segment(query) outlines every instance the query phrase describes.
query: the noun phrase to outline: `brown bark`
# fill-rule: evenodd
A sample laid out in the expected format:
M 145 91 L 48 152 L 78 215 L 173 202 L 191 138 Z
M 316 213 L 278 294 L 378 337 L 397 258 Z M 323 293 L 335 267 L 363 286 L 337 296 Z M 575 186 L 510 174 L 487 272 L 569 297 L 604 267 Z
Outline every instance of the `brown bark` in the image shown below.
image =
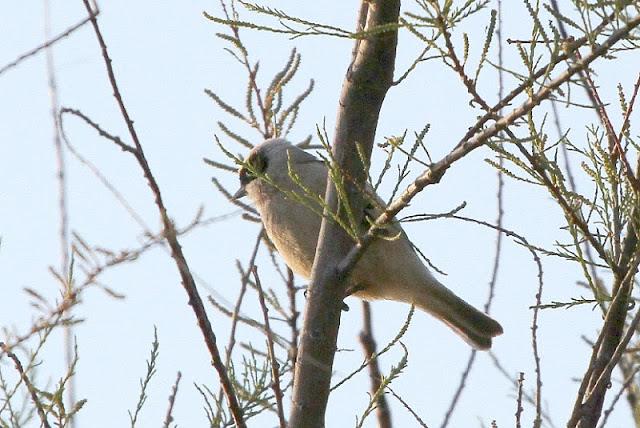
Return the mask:
M 325 217 L 321 227 L 307 300 L 298 356 L 296 366 L 290 427 L 323 427 L 329 392 L 332 368 L 341 313 L 342 301 L 345 295 L 345 274 L 339 276 L 337 266 L 354 244 L 347 232 L 334 222 L 328 222 Z M 357 148 L 357 144 L 365 155 L 370 158 L 381 105 L 392 82 L 397 42 L 397 30 L 392 30 L 365 36 L 356 42 L 353 59 L 346 75 L 339 104 L 333 149 L 333 155 L 338 166 L 348 179 L 345 184 L 350 204 L 357 221 L 362 220 L 363 200 L 359 190 L 365 181 L 366 175 Z M 363 29 L 370 30 L 377 26 L 398 22 L 400 0 L 362 1 L 360 22 L 366 22 Z M 341 212 L 335 187 L 329 181 L 325 198 L 328 207 L 336 212 Z

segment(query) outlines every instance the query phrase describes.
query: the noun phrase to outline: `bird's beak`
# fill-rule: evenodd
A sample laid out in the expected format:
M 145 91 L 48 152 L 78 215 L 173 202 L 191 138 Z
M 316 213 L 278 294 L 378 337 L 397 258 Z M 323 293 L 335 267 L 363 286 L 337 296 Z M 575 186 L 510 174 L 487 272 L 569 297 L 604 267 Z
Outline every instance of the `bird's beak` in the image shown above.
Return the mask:
M 242 198 L 246 196 L 247 194 L 245 187 L 246 186 L 241 186 L 232 197 L 233 200 L 237 200 Z

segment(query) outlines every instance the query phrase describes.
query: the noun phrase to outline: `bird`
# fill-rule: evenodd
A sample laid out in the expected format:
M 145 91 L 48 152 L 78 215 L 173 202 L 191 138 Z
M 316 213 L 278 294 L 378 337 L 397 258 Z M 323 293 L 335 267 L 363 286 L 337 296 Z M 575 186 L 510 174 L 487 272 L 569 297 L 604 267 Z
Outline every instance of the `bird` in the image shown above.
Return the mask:
M 306 279 L 310 278 L 321 224 L 328 169 L 324 161 L 282 138 L 271 138 L 252 148 L 238 169 L 240 187 L 233 197 L 237 199 L 247 196 L 254 203 L 269 239 L 290 269 Z M 398 221 L 395 219 L 386 226 L 383 237 L 378 237 L 368 246 L 348 277 L 348 289 L 354 290 L 354 295 L 365 300 L 388 300 L 408 303 L 433 316 L 444 323 L 475 349 L 486 350 L 491 348 L 493 338 L 503 333 L 503 328 L 498 322 L 469 304 L 438 281 L 423 263 Z M 367 201 L 364 216 L 373 220 L 384 211 L 385 203 L 377 196 L 372 186 L 367 183 L 365 192 Z M 370 222 L 362 225 L 365 232 Z

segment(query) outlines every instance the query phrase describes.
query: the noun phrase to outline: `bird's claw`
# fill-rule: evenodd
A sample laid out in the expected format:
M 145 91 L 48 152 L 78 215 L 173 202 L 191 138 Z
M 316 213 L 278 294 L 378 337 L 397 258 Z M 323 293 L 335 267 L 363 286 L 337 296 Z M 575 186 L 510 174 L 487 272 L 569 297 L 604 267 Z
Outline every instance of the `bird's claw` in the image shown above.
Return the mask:
M 350 296 L 363 290 L 366 288 L 365 286 L 361 284 L 356 284 L 358 285 L 354 285 L 346 289 L 345 294 L 345 298 Z

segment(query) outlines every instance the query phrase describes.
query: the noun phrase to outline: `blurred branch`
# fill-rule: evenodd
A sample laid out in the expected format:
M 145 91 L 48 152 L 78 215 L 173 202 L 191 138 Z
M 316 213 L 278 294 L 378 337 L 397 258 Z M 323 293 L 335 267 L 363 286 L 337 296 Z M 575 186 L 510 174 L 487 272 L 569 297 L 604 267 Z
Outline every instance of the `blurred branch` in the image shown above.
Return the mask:
M 360 341 L 365 355 L 365 359 L 369 359 L 376 354 L 377 345 L 374 337 L 371 316 L 371 307 L 370 303 L 366 301 L 362 301 L 363 319 L 363 326 L 359 336 Z M 375 405 L 378 424 L 379 428 L 392 428 L 390 409 L 384 393 L 379 395 Z M 374 357 L 369 365 L 370 390 L 372 397 L 380 389 L 382 376 L 379 368 L 378 359 Z
M 53 132 L 53 139 L 56 161 L 56 174 L 58 189 L 59 240 L 60 252 L 60 271 L 64 273 L 68 272 L 69 266 L 69 240 L 65 159 L 61 135 L 60 118 L 58 112 L 59 105 L 56 74 L 53 53 L 50 43 L 45 49 L 47 79 Z M 64 343 L 65 363 L 68 368 L 72 366 L 74 359 L 73 329 L 71 325 L 66 325 L 64 329 Z M 44 0 L 44 31 L 46 40 L 51 40 L 51 31 L 50 0 Z M 67 395 L 67 404 L 70 409 L 75 402 L 75 386 L 74 377 L 71 375 L 66 389 Z M 66 295 L 71 289 L 71 283 L 61 283 L 61 295 Z M 69 423 L 70 428 L 74 427 L 74 419 L 70 418 Z M 80 27 L 89 21 L 88 17 L 81 22 Z M 65 34 L 69 34 L 74 30 L 70 30 Z
M 287 424 L 284 416 L 283 403 L 283 395 L 280 382 L 280 367 L 275 354 L 273 337 L 273 333 L 269 323 L 268 309 L 265 302 L 264 294 L 255 264 L 251 270 L 258 292 L 259 300 L 263 315 L 266 333 L 268 348 L 268 357 L 270 361 L 272 378 L 271 386 L 274 392 L 274 396 L 276 401 L 277 412 L 280 425 L 280 428 L 286 428 Z
M 163 425 L 163 428 L 170 428 L 170 424 L 175 420 L 172 414 L 176 399 L 179 385 L 182 375 L 180 371 L 178 371 L 176 379 L 172 387 L 170 396 L 169 397 L 169 403 Z
M 52 46 L 56 43 L 65 38 L 89 22 L 93 18 L 98 16 L 100 12 L 96 5 L 94 5 L 94 9 L 89 12 L 89 16 L 85 18 L 58 35 L 48 40 L 44 43 L 24 53 L 11 62 L 1 67 L 0 68 L 0 75 L 9 70 L 17 66 L 25 60 L 39 53 L 39 52 Z

